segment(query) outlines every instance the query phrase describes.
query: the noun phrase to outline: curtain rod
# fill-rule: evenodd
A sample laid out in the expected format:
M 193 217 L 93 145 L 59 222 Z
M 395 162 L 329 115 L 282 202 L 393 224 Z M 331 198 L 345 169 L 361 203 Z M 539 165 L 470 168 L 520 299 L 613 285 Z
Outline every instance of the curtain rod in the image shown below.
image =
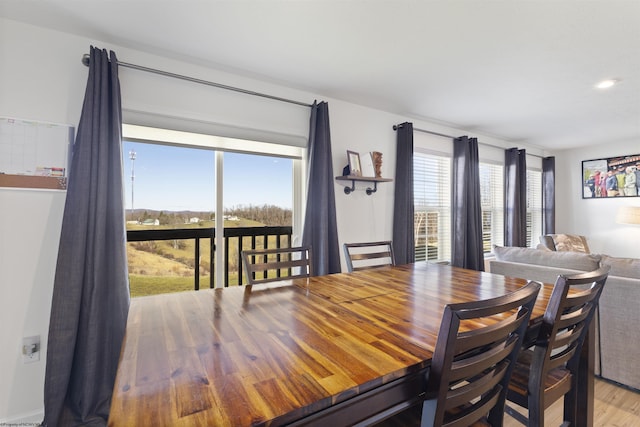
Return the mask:
M 313 105 L 293 100 L 275 96 L 248 90 L 200 79 L 169 72 L 129 63 L 117 61 L 117 65 L 124 67 L 156 74 L 205 85 L 242 93 L 274 100 L 306 107 L 311 107 Z M 90 54 L 84 54 L 82 58 L 82 62 L 85 66 L 89 66 L 90 58 Z
M 433 135 L 451 139 L 455 139 L 459 137 L 457 137 L 440 133 L 419 128 L 413 127 L 413 130 Z M 479 141 L 478 144 L 495 148 L 502 149 L 506 149 L 500 146 Z M 547 157 L 535 154 L 527 153 L 526 154 L 534 157 L 543 158 Z M 403 125 L 393 125 L 393 130 L 396 130 Z

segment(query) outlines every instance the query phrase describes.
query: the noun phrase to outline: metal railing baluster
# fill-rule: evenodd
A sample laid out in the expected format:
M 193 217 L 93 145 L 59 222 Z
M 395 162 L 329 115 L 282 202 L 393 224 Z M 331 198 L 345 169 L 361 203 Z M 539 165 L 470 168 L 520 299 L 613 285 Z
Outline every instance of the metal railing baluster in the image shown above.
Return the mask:
M 200 254 L 200 239 L 196 237 L 195 240 L 195 253 L 194 266 L 195 274 L 194 272 L 195 278 L 195 289 L 196 291 L 200 289 Z
M 283 247 L 283 239 L 286 239 L 286 244 L 291 246 L 292 226 L 268 226 L 266 227 L 240 227 L 224 228 L 224 248 L 226 256 L 224 262 L 224 286 L 228 288 L 230 279 L 230 270 L 233 263 L 237 266 L 238 286 L 243 284 L 243 277 L 241 253 L 244 248 L 244 237 L 250 238 L 251 249 L 256 249 L 258 237 L 262 238 L 262 244 L 265 249 L 269 247 L 269 238 L 273 237 L 277 248 Z M 161 241 L 166 240 L 194 240 L 194 290 L 200 290 L 200 239 L 205 238 L 210 239 L 210 266 L 209 270 L 210 276 L 210 289 L 215 287 L 215 250 L 215 228 L 187 228 L 183 229 L 127 230 L 127 242 Z M 231 254 L 230 247 L 230 239 L 237 239 L 237 251 Z

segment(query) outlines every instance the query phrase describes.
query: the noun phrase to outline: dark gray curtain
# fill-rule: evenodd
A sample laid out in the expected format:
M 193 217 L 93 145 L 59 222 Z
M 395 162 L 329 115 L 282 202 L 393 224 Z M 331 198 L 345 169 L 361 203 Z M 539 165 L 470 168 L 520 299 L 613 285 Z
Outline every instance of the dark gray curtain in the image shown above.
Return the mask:
M 312 261 L 315 275 L 323 275 L 337 273 L 341 271 L 335 200 L 328 104 L 324 102 L 319 103 L 315 102 L 311 108 L 310 129 L 308 152 L 308 161 L 307 198 L 302 243 L 303 245 L 312 247 Z
M 452 189 L 452 265 L 459 267 L 480 271 L 484 271 L 484 254 L 482 236 L 482 218 L 480 192 L 478 139 L 464 136 L 453 140 L 454 149 Z
M 543 234 L 555 234 L 555 157 L 546 157 L 542 159 L 542 166 L 543 170 L 542 175 L 542 211 L 543 209 L 542 230 Z
M 413 151 L 413 128 L 412 123 L 406 122 L 395 127 L 397 132 L 397 147 L 394 202 L 393 231 L 393 247 L 396 264 L 406 264 L 415 262 L 414 216 Z
M 526 176 L 526 153 L 524 149 L 512 148 L 505 150 L 505 167 L 504 226 L 504 246 L 527 247 L 526 234 L 526 215 L 527 199 Z
M 124 336 L 129 304 L 129 293 L 123 201 L 121 139 L 121 105 L 116 54 L 91 47 L 89 72 L 84 102 L 72 156 L 53 292 L 48 341 L 44 396 L 45 412 L 44 424 L 48 427 L 76 425 L 106 425 L 121 345 Z

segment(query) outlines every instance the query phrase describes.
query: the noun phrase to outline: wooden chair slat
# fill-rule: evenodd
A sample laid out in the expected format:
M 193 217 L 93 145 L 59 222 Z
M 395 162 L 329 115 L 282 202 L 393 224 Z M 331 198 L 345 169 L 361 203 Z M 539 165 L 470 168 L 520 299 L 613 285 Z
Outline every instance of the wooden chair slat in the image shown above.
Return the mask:
M 254 250 L 246 250 L 241 253 L 245 274 L 247 281 L 250 285 L 270 282 L 279 280 L 313 276 L 312 255 L 311 247 L 299 247 L 270 249 Z
M 380 241 L 376 242 L 354 243 L 346 243 L 343 245 L 348 271 L 351 272 L 366 269 L 379 267 L 387 265 L 395 265 L 395 260 L 391 241 Z

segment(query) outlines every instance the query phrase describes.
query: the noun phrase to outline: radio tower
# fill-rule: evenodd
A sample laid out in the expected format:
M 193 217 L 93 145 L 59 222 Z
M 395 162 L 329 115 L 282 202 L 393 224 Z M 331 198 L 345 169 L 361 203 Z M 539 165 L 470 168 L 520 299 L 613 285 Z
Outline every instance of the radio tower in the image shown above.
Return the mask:
M 134 172 L 134 165 L 136 158 L 136 153 L 134 150 L 130 150 L 129 155 L 131 162 L 131 205 L 132 221 L 134 218 L 134 181 L 135 177 Z

